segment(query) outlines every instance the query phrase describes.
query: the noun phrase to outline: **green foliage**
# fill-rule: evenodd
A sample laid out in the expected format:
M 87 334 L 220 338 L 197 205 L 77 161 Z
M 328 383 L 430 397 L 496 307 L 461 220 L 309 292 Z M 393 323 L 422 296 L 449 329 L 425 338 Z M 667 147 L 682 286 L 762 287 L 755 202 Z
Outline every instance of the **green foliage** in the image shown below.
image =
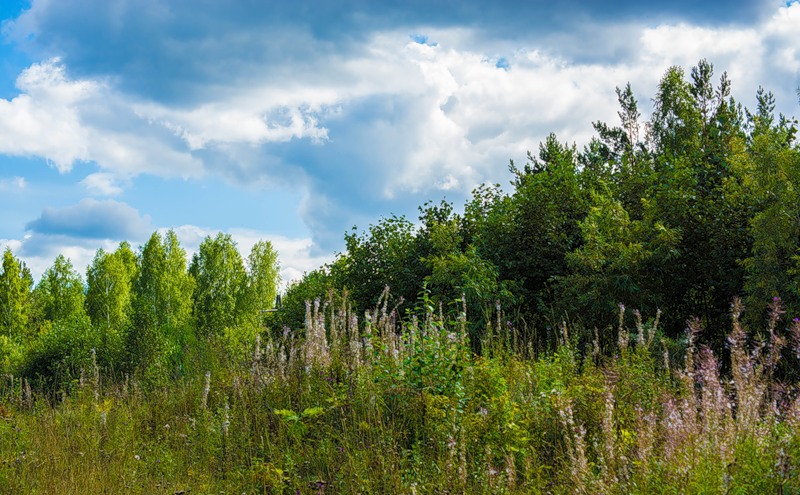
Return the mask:
M 225 328 L 234 326 L 242 320 L 246 303 L 247 275 L 242 258 L 231 235 L 219 233 L 216 237 L 207 237 L 201 244 L 198 251 L 193 257 L 189 272 L 196 282 L 193 298 L 193 312 L 199 333 L 206 335 L 220 335 Z
M 138 270 L 133 287 L 133 320 L 126 337 L 126 345 L 131 365 L 140 369 L 146 369 L 150 366 L 165 361 L 174 361 L 166 356 L 175 354 L 193 331 L 190 326 L 192 295 L 196 281 L 186 271 L 186 253 L 181 247 L 174 231 L 169 231 L 163 241 L 159 233 L 154 232 L 146 244 L 142 246 L 137 257 Z M 122 256 L 130 274 L 133 270 L 128 256 Z
M 498 269 L 500 279 L 517 281 L 529 311 L 541 314 L 547 311 L 551 278 L 566 274 L 567 268 L 565 254 L 579 247 L 581 241 L 579 222 L 585 215 L 588 207 L 588 193 L 581 188 L 577 167 L 576 149 L 558 141 L 552 133 L 540 146 L 538 159 L 529 154 L 529 161 L 521 171 L 512 164 L 512 171 L 515 175 L 515 193 L 504 200 L 498 201 L 499 215 L 488 215 L 487 230 L 479 233 L 475 242 L 479 253 L 484 253 Z
M 797 123 L 789 123 L 781 116 L 780 123 L 774 125 L 774 100 L 771 94 L 759 93 L 759 110 L 756 115 L 749 115 L 752 129 L 750 149 L 755 158 L 747 164 L 750 168 L 748 185 L 759 210 L 750 218 L 749 231 L 753 238 L 752 251 L 744 261 L 746 276 L 745 289 L 748 295 L 748 306 L 753 312 L 754 319 L 761 317 L 766 313 L 766 302 L 778 295 L 786 302 L 793 313 L 800 313 L 800 209 L 800 152 L 793 145 Z
M 601 327 L 605 327 L 613 323 L 614 312 L 619 302 L 623 301 L 648 313 L 653 313 L 665 302 L 658 298 L 659 287 L 667 281 L 657 278 L 659 267 L 668 265 L 677 255 L 677 248 L 681 239 L 679 230 L 668 228 L 657 222 L 653 224 L 644 220 L 631 220 L 622 203 L 606 194 L 594 193 L 593 204 L 584 220 L 580 222 L 583 245 L 565 256 L 570 270 L 568 275 L 554 278 L 558 282 L 557 293 L 561 296 L 557 304 L 563 313 L 581 317 Z
M 156 231 L 141 249 L 138 258 L 138 272 L 134 286 L 134 302 L 137 316 L 142 324 L 148 326 L 181 326 L 189 322 L 191 311 L 191 298 L 196 282 L 187 274 L 186 263 L 186 254 L 180 244 L 174 231 L 169 230 L 163 240 Z
M 419 316 L 422 320 L 422 326 L 416 317 L 410 319 L 405 330 L 411 342 L 411 351 L 404 361 L 402 375 L 413 390 L 422 391 L 439 396 L 458 397 L 463 393 L 462 375 L 468 356 L 467 337 L 463 333 L 464 329 L 457 330 L 450 328 L 442 321 L 435 316 L 433 303 L 426 288 L 420 294 L 418 305 Z
M 24 357 L 24 352 L 27 348 L 23 345 L 19 344 L 17 340 L 13 339 L 6 335 L 0 335 L 0 372 L 7 373 L 18 368 Z
M 104 342 L 101 333 L 92 327 L 87 318 L 59 320 L 48 326 L 27 353 L 21 368 L 22 375 L 32 378 L 44 385 L 55 385 L 80 378 L 83 372 L 90 373 L 93 361 L 111 371 L 114 364 L 112 359 L 119 355 L 119 349 L 112 347 L 115 343 L 108 340 Z M 103 356 L 107 359 L 103 362 L 97 361 L 97 356 Z
M 132 253 L 128 244 L 124 244 L 114 253 L 106 253 L 102 249 L 98 250 L 92 263 L 87 270 L 87 279 L 88 289 L 86 297 L 87 311 L 94 325 L 103 329 L 104 334 L 113 334 L 119 336 L 126 330 L 129 324 L 132 310 L 132 278 L 135 274 L 126 263 Z
M 415 230 L 413 224 L 404 217 L 391 216 L 383 219 L 377 224 L 370 226 L 367 233 L 358 234 L 355 228 L 352 232 L 345 234 L 346 251 L 330 267 L 331 275 L 338 286 L 347 289 L 353 302 L 358 308 L 365 309 L 372 307 L 376 302 L 376 295 L 381 294 L 385 286 L 389 286 L 394 297 L 413 300 L 418 288 L 420 261 L 414 246 Z
M 242 304 L 243 320 L 254 326 L 262 326 L 266 320 L 265 311 L 273 308 L 276 298 L 280 281 L 279 265 L 277 253 L 269 241 L 259 241 L 252 248 L 247 263 L 247 283 Z
M 58 396 L 38 393 L 26 380 L 0 381 L 0 487 L 11 493 L 32 493 L 43 489 L 55 493 L 147 493 L 161 490 L 171 493 L 595 493 L 793 493 L 800 490 L 800 412 L 796 401 L 773 401 L 777 383 L 767 369 L 782 347 L 782 338 L 749 348 L 735 309 L 730 348 L 733 379 L 721 375 L 713 351 L 689 344 L 685 366 L 665 366 L 655 355 L 660 347 L 655 322 L 622 329 L 618 356 L 606 356 L 571 344 L 565 328 L 563 345 L 535 359 L 512 353 L 476 356 L 463 336 L 465 314 L 443 319 L 427 292 L 422 292 L 411 320 L 393 322 L 375 309 L 364 340 L 337 331 L 354 317 L 346 308 L 326 313 L 324 321 L 332 336 L 321 342 L 294 334 L 253 349 L 248 338 L 228 340 L 223 347 L 241 345 L 243 354 L 252 353 L 249 367 L 231 360 L 209 361 L 168 382 L 147 382 L 133 377 L 115 386 L 91 352 L 99 337 L 92 329 L 55 325 L 36 347 L 38 377 L 61 375 L 73 379 Z M 218 341 L 209 340 L 207 353 L 219 354 Z M 789 385 L 787 398 L 798 391 Z
M 34 305 L 37 316 L 43 320 L 54 322 L 84 322 L 87 318 L 84 307 L 85 298 L 83 282 L 80 275 L 74 270 L 71 261 L 60 254 L 55 260 L 54 265 L 47 269 L 33 292 Z
M 304 274 L 301 279 L 290 282 L 281 298 L 281 308 L 268 316 L 268 324 L 276 331 L 282 331 L 285 327 L 294 330 L 303 328 L 306 311 L 306 302 L 325 298 L 333 286 L 332 277 L 325 269 L 321 268 Z
M 0 274 L 0 334 L 15 339 L 20 339 L 28 334 L 28 323 L 31 301 L 31 291 L 33 284 L 33 280 L 25 264 L 13 256 L 11 250 L 7 248 L 3 253 L 2 270 Z

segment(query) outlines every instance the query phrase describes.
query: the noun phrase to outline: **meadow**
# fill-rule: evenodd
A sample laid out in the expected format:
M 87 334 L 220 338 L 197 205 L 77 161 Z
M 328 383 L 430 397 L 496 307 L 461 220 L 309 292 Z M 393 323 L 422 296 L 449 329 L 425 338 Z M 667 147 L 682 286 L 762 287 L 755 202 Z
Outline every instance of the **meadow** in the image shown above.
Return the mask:
M 800 493 L 800 404 L 796 386 L 781 383 L 781 367 L 796 367 L 800 352 L 800 321 L 784 321 L 780 299 L 773 301 L 765 327 L 749 332 L 741 321 L 742 304 L 734 302 L 725 359 L 695 341 L 705 331 L 696 320 L 689 323 L 683 346 L 662 339 L 657 315 L 646 319 L 634 312 L 635 326 L 627 328 L 621 307 L 616 343 L 602 350 L 597 339 L 580 345 L 565 323 L 557 347 L 537 354 L 506 325 L 501 309 L 492 317 L 478 355 L 468 337 L 466 303 L 458 311 L 444 311 L 423 294 L 414 311 L 401 316 L 382 298 L 377 308 L 357 316 L 345 301 L 332 298 L 307 304 L 304 331 L 219 337 L 189 349 L 192 357 L 180 375 L 164 370 L 163 380 L 114 376 L 95 362 L 58 389 L 35 389 L 26 379 L 4 376 L 0 389 L 0 493 L 263 494 L 364 494 L 699 493 Z

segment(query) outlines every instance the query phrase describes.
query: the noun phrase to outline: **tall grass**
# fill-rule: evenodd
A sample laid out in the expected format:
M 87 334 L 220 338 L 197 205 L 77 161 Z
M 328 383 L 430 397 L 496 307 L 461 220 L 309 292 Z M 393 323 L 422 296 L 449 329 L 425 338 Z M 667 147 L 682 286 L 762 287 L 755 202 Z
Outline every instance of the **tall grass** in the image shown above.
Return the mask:
M 762 337 L 750 335 L 740 322 L 741 305 L 734 303 L 729 341 L 730 373 L 722 375 L 719 356 L 694 342 L 703 331 L 696 321 L 688 323 L 688 346 L 681 358 L 664 352 L 655 321 L 620 329 L 614 354 L 604 355 L 597 344 L 578 350 L 565 324 L 561 345 L 551 354 L 534 358 L 513 338 L 486 339 L 482 357 L 471 354 L 464 309 L 449 317 L 423 296 L 418 312 L 400 317 L 383 298 L 376 309 L 357 318 L 344 301 L 332 298 L 308 304 L 304 332 L 268 332 L 250 339 L 220 338 L 194 350 L 194 368 L 178 380 L 144 384 L 134 378 L 108 383 L 96 363 L 75 382 L 65 384 L 60 394 L 32 391 L 26 380 L 7 376 L 0 387 L 0 493 L 328 494 L 569 493 L 800 493 L 800 403 L 796 389 L 777 380 L 779 362 L 800 355 L 800 321 L 784 324 L 778 300 Z

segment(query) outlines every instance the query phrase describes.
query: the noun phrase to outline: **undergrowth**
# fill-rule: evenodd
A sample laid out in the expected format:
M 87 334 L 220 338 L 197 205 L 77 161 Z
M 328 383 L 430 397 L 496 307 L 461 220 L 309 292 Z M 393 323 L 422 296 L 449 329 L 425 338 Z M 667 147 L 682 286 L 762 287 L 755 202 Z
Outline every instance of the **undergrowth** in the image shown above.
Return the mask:
M 749 334 L 740 321 L 741 305 L 734 303 L 724 375 L 719 355 L 695 343 L 704 330 L 695 321 L 689 322 L 686 349 L 679 357 L 658 337 L 658 320 L 619 329 L 614 353 L 602 353 L 597 343 L 579 349 L 564 324 L 560 346 L 549 354 L 534 357 L 515 339 L 499 338 L 500 327 L 489 329 L 481 357 L 471 352 L 465 309 L 449 317 L 423 296 L 417 311 L 401 317 L 384 302 L 358 319 L 341 300 L 318 301 L 307 306 L 305 330 L 223 337 L 191 350 L 193 369 L 161 382 L 133 377 L 111 381 L 95 361 L 77 380 L 63 384 L 59 390 L 35 390 L 26 380 L 6 375 L 0 388 L 0 493 L 329 494 L 714 493 L 800 493 L 800 404 L 796 388 L 781 383 L 776 372 L 782 360 L 800 358 L 800 322 L 781 322 L 780 301 L 773 302 L 772 317 L 761 335 Z

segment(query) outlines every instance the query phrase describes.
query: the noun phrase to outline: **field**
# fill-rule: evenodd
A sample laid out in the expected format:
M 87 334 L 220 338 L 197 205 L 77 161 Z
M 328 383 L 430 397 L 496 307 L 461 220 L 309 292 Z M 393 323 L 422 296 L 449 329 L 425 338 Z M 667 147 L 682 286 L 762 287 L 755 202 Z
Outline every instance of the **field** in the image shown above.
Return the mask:
M 38 390 L 25 380 L 5 376 L 0 391 L 0 493 L 252 494 L 639 493 L 800 493 L 800 406 L 796 388 L 778 380 L 781 367 L 796 367 L 800 323 L 782 321 L 778 301 L 758 335 L 747 331 L 739 319 L 740 305 L 734 304 L 725 359 L 694 343 L 704 330 L 691 322 L 683 346 L 661 340 L 657 317 L 641 321 L 633 328 L 608 329 L 619 336 L 611 353 L 594 343 L 578 344 L 565 323 L 558 348 L 536 356 L 496 314 L 477 355 L 466 336 L 466 313 L 462 310 L 449 317 L 427 300 L 415 314 L 402 319 L 384 304 L 360 318 L 332 300 L 307 306 L 305 332 L 218 337 L 190 350 L 192 365 L 179 371 L 164 369 L 162 379 L 118 377 L 95 364 L 58 390 Z M 786 326 L 790 338 L 779 337 Z

